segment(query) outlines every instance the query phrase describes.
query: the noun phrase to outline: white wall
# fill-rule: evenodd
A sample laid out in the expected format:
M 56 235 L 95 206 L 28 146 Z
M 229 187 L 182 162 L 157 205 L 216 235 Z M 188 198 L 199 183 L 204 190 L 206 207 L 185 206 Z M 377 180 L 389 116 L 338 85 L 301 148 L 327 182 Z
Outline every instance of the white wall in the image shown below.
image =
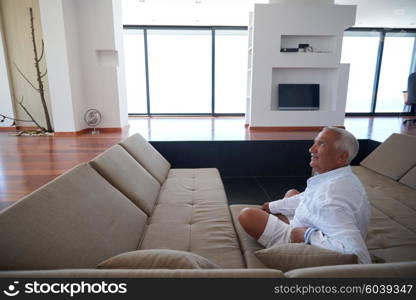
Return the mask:
M 10 86 L 8 73 L 6 64 L 4 47 L 3 42 L 3 34 L 0 30 L 0 75 L 1 73 L 0 80 L 0 113 L 9 117 L 14 118 L 13 104 L 12 99 L 10 92 Z M 12 125 L 13 121 L 7 119 L 0 123 L 0 127 L 8 127 Z M 1 30 L 1 24 L 0 27 Z
M 94 108 L 99 110 L 102 114 L 103 119 L 100 127 L 110 128 L 121 127 L 125 125 L 120 116 L 123 109 L 120 108 L 126 100 L 122 98 L 123 96 L 119 91 L 119 76 L 120 56 L 123 56 L 116 39 L 114 14 L 113 9 L 116 1 L 112 0 L 77 0 L 77 9 L 80 32 L 79 37 L 80 52 L 82 68 L 84 89 L 85 109 Z M 125 110 L 125 115 L 127 119 L 127 110 Z
M 103 119 L 99 127 L 106 128 L 119 128 L 128 124 L 124 74 L 124 61 L 122 57 L 123 50 L 120 0 L 40 0 L 40 4 L 46 51 L 46 57 L 49 68 L 49 80 L 55 127 L 55 131 L 59 132 L 78 131 L 87 127 L 83 119 L 85 111 L 90 108 L 98 109 L 102 115 Z
M 78 26 L 79 21 L 77 11 L 78 11 L 77 2 L 72 0 L 63 0 L 62 5 L 63 11 L 65 35 L 67 44 L 68 66 L 69 75 L 72 97 L 72 104 L 74 115 L 73 114 L 75 131 L 79 131 L 86 127 L 86 125 L 83 119 L 83 115 L 86 109 L 86 103 L 84 95 L 84 75 L 82 69 L 82 65 L 80 52 L 79 37 L 80 29 Z
M 45 47 L 45 56 L 48 68 L 48 78 L 52 110 L 52 116 L 54 124 L 54 128 L 55 132 L 61 132 L 76 131 L 74 119 L 73 98 L 70 75 L 70 64 L 67 41 L 66 37 L 67 33 L 65 29 L 63 7 L 63 0 L 40 0 L 39 2 Z

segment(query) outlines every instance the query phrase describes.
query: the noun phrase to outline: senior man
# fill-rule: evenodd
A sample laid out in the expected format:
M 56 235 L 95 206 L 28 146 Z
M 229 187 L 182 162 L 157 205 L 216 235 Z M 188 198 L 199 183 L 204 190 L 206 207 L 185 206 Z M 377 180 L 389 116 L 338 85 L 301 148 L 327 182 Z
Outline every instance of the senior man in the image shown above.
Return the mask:
M 239 221 L 246 232 L 267 248 L 277 244 L 288 243 L 305 243 L 332 250 L 337 252 L 357 255 L 359 263 L 372 263 L 365 243 L 365 239 L 371 214 L 371 210 L 366 193 L 359 179 L 353 174 L 349 165 L 358 152 L 358 142 L 352 134 L 343 129 L 332 127 L 325 127 L 314 140 L 314 144 L 309 150 L 311 157 L 310 165 L 313 171 L 314 176 L 308 179 L 305 191 L 301 193 L 293 189 L 288 191 L 283 199 L 264 203 L 262 209 L 252 208 L 244 208 L 239 215 Z

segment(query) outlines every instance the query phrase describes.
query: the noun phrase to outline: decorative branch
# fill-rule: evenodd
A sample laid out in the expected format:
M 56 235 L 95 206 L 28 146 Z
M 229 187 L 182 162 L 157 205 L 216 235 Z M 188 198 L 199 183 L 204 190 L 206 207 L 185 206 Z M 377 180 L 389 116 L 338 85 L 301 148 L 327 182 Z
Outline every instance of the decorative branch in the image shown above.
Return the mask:
M 44 42 L 42 38 L 42 45 L 41 54 L 39 58 L 39 59 L 36 60 L 39 62 L 42 60 L 44 53 Z
M 39 64 L 40 60 L 43 56 L 43 52 L 42 50 L 42 54 L 39 59 L 38 55 L 35 38 L 34 24 L 33 9 L 31 6 L 29 9 L 30 14 L 31 28 L 32 41 L 34 54 L 34 58 L 36 71 L 40 97 L 44 112 L 47 128 L 47 132 L 53 132 L 48 109 L 45 98 L 44 92 L 44 88 Z M 43 39 L 42 41 L 42 46 L 43 44 Z M 44 48 L 43 46 L 42 49 Z
M 23 73 L 19 68 L 15 62 L 13 62 L 14 65 L 23 78 L 30 84 L 35 91 L 39 92 L 39 88 L 38 90 L 30 81 Z
M 1 114 L 0 115 L 1 119 L 2 118 L 0 121 L 0 123 L 5 121 L 6 119 L 14 121 L 25 122 L 34 122 L 31 120 L 24 120 L 18 119 L 11 117 Z M 13 124 L 12 126 L 14 126 Z
M 46 68 L 46 72 L 45 70 L 44 74 L 41 75 L 41 79 L 42 78 L 47 75 L 48 70 Z
M 47 130 L 38 123 L 36 121 L 34 118 L 26 108 L 23 104 L 23 96 L 20 102 L 18 102 L 19 104 L 26 113 L 35 124 L 38 128 L 40 128 L 42 132 L 44 132 Z
M 41 54 L 38 56 L 36 41 L 34 25 L 33 9 L 30 6 L 29 10 L 30 16 L 30 24 L 32 41 L 34 57 L 34 63 L 36 71 L 36 75 L 38 84 L 38 89 L 35 86 L 19 68 L 15 62 L 14 65 L 19 73 L 33 89 L 39 93 L 41 101 L 46 122 L 46 128 L 41 126 L 35 119 L 29 111 L 23 104 L 23 97 L 18 103 L 15 98 L 15 100 L 22 108 L 25 112 L 30 118 L 42 132 L 53 132 L 48 109 L 45 98 L 44 86 L 43 83 L 42 78 L 46 76 L 48 72 L 47 68 L 42 74 L 40 67 L 40 63 L 44 55 L 44 41 L 42 40 Z

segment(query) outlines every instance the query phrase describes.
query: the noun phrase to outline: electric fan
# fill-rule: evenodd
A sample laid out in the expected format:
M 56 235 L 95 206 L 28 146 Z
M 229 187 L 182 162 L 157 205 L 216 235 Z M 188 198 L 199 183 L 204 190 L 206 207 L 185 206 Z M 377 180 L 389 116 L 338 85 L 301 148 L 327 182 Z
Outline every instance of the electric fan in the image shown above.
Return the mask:
M 84 116 L 84 120 L 89 127 L 93 129 L 91 132 L 91 134 L 98 134 L 99 132 L 100 131 L 96 130 L 97 126 L 101 123 L 102 119 L 101 113 L 96 109 L 89 109 L 85 112 Z

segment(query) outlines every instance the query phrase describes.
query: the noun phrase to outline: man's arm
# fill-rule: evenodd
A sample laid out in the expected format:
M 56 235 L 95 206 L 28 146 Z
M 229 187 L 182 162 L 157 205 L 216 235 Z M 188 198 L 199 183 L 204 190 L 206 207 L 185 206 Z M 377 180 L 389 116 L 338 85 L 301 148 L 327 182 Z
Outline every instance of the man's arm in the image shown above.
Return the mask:
M 262 208 L 264 210 L 273 214 L 275 214 L 279 213 L 287 216 L 294 215 L 295 211 L 299 204 L 302 200 L 304 196 L 303 192 L 291 197 L 285 198 L 270 202 L 264 204 Z M 263 207 L 267 207 L 267 210 L 264 208 Z
M 363 239 L 360 231 L 355 224 L 355 219 L 348 210 L 340 206 L 328 205 L 324 205 L 320 212 L 320 216 L 321 220 L 325 220 L 325 224 L 323 224 L 324 232 L 316 228 L 308 228 L 304 234 L 305 243 L 343 253 L 352 253 L 357 255 L 360 263 L 371 263 L 371 259 L 369 255 L 367 247 Z

